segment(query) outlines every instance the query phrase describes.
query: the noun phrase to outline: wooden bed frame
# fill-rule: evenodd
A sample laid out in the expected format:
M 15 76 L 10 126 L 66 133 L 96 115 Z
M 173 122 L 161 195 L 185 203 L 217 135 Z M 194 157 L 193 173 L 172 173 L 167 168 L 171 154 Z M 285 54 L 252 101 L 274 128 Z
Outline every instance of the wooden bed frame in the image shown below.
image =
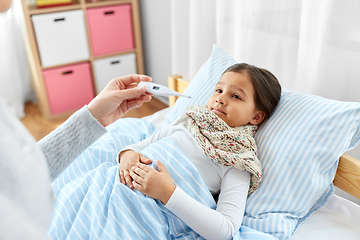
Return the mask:
M 334 181 L 334 185 L 355 197 L 360 199 L 360 161 L 346 154 L 344 154 L 340 159 L 336 175 Z M 168 77 L 168 84 L 170 88 L 182 94 L 190 82 L 184 79 L 179 75 L 172 75 Z M 178 97 L 170 96 L 169 99 L 169 106 L 173 106 L 177 98 Z

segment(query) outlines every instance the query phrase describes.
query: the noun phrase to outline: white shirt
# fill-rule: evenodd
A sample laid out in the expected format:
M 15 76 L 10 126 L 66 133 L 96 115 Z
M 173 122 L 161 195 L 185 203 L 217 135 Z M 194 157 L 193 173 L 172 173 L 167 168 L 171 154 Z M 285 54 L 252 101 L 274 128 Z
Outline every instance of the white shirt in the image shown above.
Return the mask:
M 174 139 L 181 149 L 194 164 L 209 190 L 213 194 L 219 194 L 216 211 L 198 202 L 187 194 L 178 186 L 165 206 L 182 220 L 190 227 L 204 238 L 209 239 L 230 239 L 240 228 L 245 208 L 246 201 L 250 183 L 250 173 L 248 172 L 239 170 L 233 167 L 226 167 L 215 163 L 206 156 L 190 132 L 187 126 L 188 116 L 183 116 L 172 125 L 167 126 L 141 142 L 127 146 L 122 151 L 129 149 L 139 152 L 152 143 L 169 136 Z
M 75 113 L 64 123 L 53 132 L 37 143 L 26 129 L 15 116 L 7 103 L 0 99 L 0 239 L 49 239 L 47 232 L 52 216 L 52 204 L 53 194 L 50 183 L 84 150 L 102 135 L 106 133 L 106 129 L 94 118 L 86 107 L 84 107 Z

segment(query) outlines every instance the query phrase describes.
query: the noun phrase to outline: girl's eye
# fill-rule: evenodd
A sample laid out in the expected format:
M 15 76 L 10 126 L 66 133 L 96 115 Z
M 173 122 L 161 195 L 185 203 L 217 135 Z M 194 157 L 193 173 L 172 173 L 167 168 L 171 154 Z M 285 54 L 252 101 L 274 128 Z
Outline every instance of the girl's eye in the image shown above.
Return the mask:
M 241 98 L 237 95 L 233 95 L 233 98 L 238 99 L 240 100 Z
M 222 93 L 222 90 L 220 89 L 216 89 L 215 92 L 220 93 Z

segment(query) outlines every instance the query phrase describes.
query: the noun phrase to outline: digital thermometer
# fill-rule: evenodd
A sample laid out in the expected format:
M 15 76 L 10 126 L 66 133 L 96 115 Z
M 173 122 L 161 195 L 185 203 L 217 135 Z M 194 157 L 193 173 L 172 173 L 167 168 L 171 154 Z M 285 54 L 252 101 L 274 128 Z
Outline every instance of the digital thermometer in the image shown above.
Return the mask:
M 183 95 L 163 85 L 147 82 L 140 82 L 138 85 L 138 87 L 145 86 L 146 88 L 146 92 L 156 95 L 165 96 L 175 96 L 191 98 L 191 96 Z

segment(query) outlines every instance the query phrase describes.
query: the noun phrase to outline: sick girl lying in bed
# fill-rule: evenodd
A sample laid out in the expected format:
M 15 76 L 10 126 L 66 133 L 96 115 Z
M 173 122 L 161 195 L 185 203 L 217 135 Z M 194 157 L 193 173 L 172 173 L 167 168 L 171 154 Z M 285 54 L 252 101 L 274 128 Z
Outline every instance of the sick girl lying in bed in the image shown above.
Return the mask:
M 173 124 L 162 129 L 150 137 L 140 142 L 126 147 L 118 155 L 120 164 L 119 169 L 120 181 L 150 197 L 159 200 L 172 212 L 196 232 L 206 239 L 228 239 L 239 230 L 241 225 L 247 197 L 258 188 L 262 178 L 262 171 L 261 164 L 257 156 L 258 151 L 254 138 L 258 125 L 270 117 L 280 98 L 281 87 L 275 76 L 267 70 L 243 63 L 234 65 L 225 70 L 208 102 L 208 106 L 196 105 L 189 107 L 184 115 Z M 214 210 L 198 202 L 179 187 L 175 186 L 166 168 L 161 162 L 157 161 L 158 171 L 147 165 L 153 162 L 138 152 L 156 141 L 169 136 L 173 139 L 193 163 L 213 196 L 219 194 L 216 209 Z

